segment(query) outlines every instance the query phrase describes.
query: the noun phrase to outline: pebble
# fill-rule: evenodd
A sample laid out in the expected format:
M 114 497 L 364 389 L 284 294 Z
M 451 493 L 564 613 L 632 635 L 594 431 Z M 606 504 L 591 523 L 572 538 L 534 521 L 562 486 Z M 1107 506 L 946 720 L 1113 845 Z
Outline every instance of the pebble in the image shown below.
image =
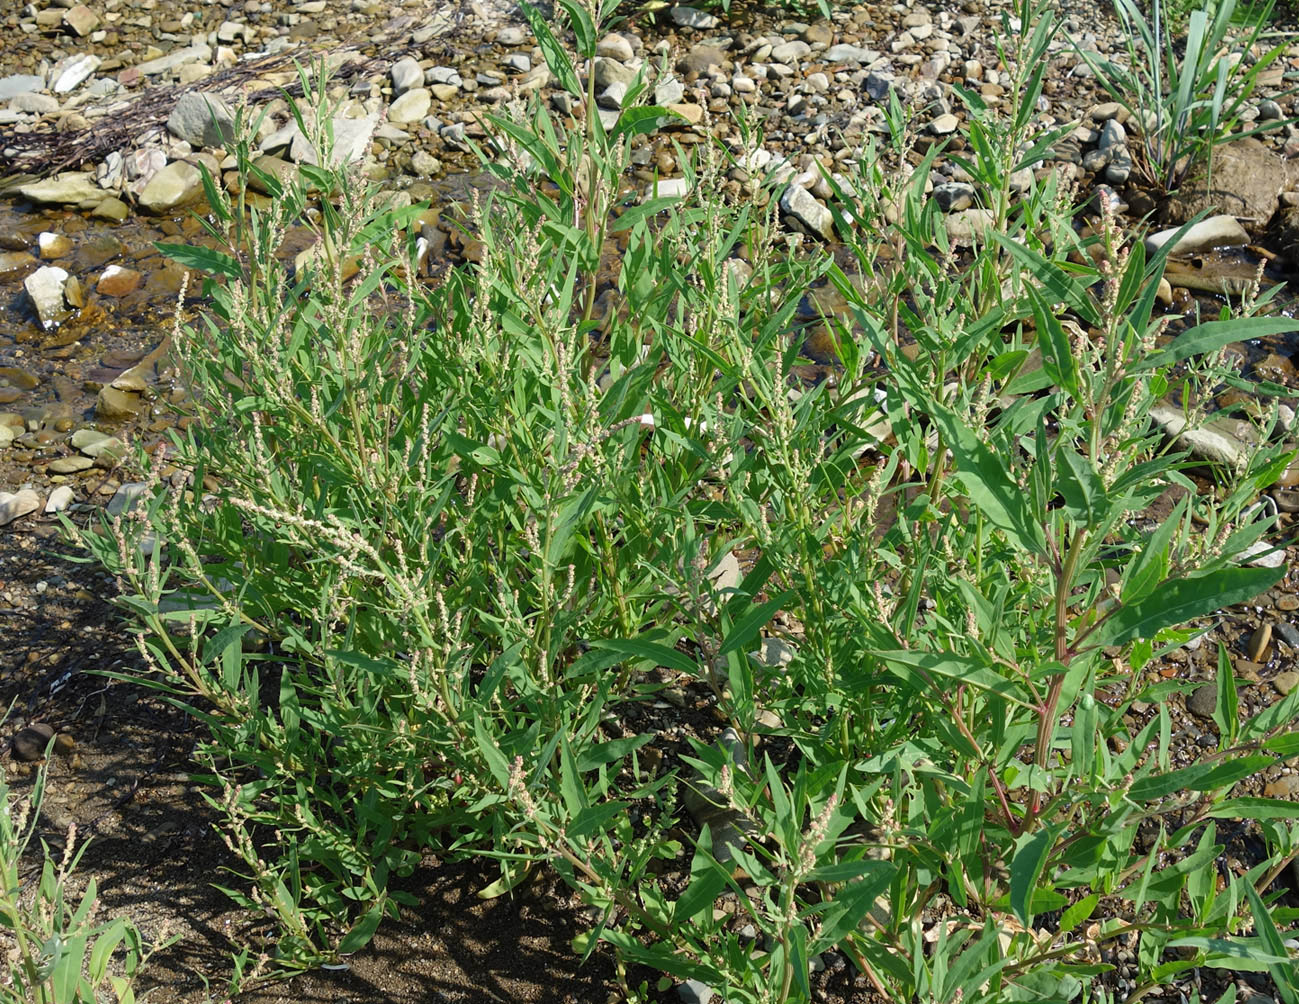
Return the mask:
M 1287 670 L 1277 674 L 1272 681 L 1273 685 L 1277 692 L 1283 696 L 1287 695 L 1299 685 L 1299 672 L 1291 671 Z
M 709 1004 L 715 995 L 714 990 L 698 980 L 691 979 L 680 985 L 677 989 L 679 998 L 683 1004 Z
M 92 458 L 76 455 L 56 459 L 49 464 L 47 470 L 52 473 L 64 475 L 76 473 L 90 468 L 95 464 Z
M 49 743 L 55 736 L 55 729 L 44 723 L 32 723 L 15 734 L 11 742 L 13 757 L 21 762 L 35 762 L 43 759 Z
M 69 485 L 58 485 L 51 493 L 44 508 L 45 514 L 53 514 L 66 510 L 75 498 L 74 490 Z
M 1191 693 L 1186 702 L 1187 709 L 1193 714 L 1203 718 L 1211 718 L 1216 711 L 1218 698 L 1216 684 L 1210 684 L 1200 687 Z
M 7 525 L 24 516 L 36 511 L 41 505 L 40 497 L 33 489 L 28 488 L 20 490 L 16 493 L 0 492 L 0 525 Z
M 399 96 L 407 91 L 424 83 L 425 75 L 418 61 L 411 57 L 406 57 L 397 61 L 390 69 L 390 77 L 392 81 L 394 96 Z
M 1248 648 L 1250 660 L 1262 664 L 1266 664 L 1270 652 L 1272 633 L 1272 628 L 1270 624 L 1265 622 L 1256 629 L 1251 636 Z

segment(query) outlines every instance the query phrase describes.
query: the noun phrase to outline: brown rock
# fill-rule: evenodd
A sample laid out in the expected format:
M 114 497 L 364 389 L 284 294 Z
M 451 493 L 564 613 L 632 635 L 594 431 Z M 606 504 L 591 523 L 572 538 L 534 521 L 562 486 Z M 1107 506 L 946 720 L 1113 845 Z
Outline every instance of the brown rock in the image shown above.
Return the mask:
M 111 297 L 119 297 L 124 296 L 134 291 L 139 287 L 142 280 L 142 274 L 136 270 L 115 265 L 110 265 L 105 270 L 96 284 L 96 290 L 101 295 Z
M 1195 169 L 1175 194 L 1164 203 L 1164 214 L 1167 222 L 1180 225 L 1201 211 L 1213 211 L 1238 217 L 1244 223 L 1259 228 L 1266 226 L 1277 212 L 1280 193 L 1289 187 L 1289 171 L 1282 157 L 1255 136 L 1218 146 L 1213 155 L 1211 177 L 1206 164 Z
M 1299 795 L 1299 774 L 1290 773 L 1282 776 L 1267 784 L 1264 788 L 1264 796 L 1271 798 L 1292 799 Z
M 1272 632 L 1271 624 L 1265 622 L 1253 632 L 1249 645 L 1249 657 L 1251 661 L 1265 665 L 1270 654 Z
M 96 407 L 96 413 L 99 417 L 107 419 L 120 419 L 132 417 L 138 412 L 141 404 L 139 395 L 120 390 L 112 387 L 105 387 L 100 390 Z

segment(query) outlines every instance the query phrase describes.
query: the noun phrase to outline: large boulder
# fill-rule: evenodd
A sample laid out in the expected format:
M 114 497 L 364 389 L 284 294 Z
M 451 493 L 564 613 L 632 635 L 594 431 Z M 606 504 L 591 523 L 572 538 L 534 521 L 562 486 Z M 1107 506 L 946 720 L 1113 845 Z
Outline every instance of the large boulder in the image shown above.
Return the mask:
M 1291 171 L 1281 156 L 1255 136 L 1221 145 L 1214 152 L 1210 172 L 1207 164 L 1194 169 L 1177 193 L 1164 203 L 1164 214 L 1167 222 L 1180 225 L 1204 210 L 1238 217 L 1247 227 L 1258 229 L 1266 226 L 1277 211 L 1280 193 L 1290 185 Z

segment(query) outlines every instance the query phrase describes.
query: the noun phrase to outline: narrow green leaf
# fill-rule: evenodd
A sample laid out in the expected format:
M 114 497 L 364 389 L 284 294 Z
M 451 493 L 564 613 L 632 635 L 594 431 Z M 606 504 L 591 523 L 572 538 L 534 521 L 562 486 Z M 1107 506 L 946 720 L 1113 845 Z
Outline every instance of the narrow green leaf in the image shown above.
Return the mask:
M 1050 829 L 1044 828 L 1021 837 L 1017 843 L 1010 870 L 1010 906 L 1022 924 L 1027 927 L 1032 921 L 1031 904 L 1032 897 L 1049 855 L 1053 841 L 1053 834 Z
M 1162 368 L 1194 356 L 1202 355 L 1231 344 L 1299 330 L 1299 320 L 1281 317 L 1254 317 L 1250 318 L 1205 322 L 1176 337 L 1168 347 L 1143 358 L 1133 360 L 1132 367 L 1137 372 Z
M 365 947 L 372 939 L 385 913 L 385 900 L 380 897 L 352 927 L 339 943 L 336 950 L 339 955 L 351 954 Z
M 237 260 L 229 254 L 213 248 L 156 242 L 155 246 L 161 254 L 186 267 L 210 274 L 220 275 L 232 280 L 239 280 L 243 278 L 243 272 Z
M 1217 684 L 1218 698 L 1212 719 L 1218 726 L 1223 749 L 1233 746 L 1239 729 L 1238 714 L 1238 697 L 1235 685 L 1233 667 L 1225 645 L 1219 641 Z
M 625 137 L 630 138 L 643 135 L 649 135 L 659 130 L 671 120 L 684 118 L 679 113 L 660 106 L 642 106 L 624 109 L 620 114 L 615 127 L 610 134 L 610 140 L 615 141 Z M 676 203 L 681 199 L 673 198 L 668 201 Z
M 900 651 L 879 651 L 872 653 L 885 662 L 889 669 L 904 678 L 918 681 L 925 687 L 942 687 L 943 682 L 934 678 L 941 677 L 993 693 L 1025 708 L 1036 707 L 1022 695 L 1020 683 L 1001 676 L 986 663 L 973 657 L 947 652 Z
M 1252 820 L 1279 819 L 1299 819 L 1299 803 L 1285 799 L 1277 799 L 1251 796 L 1225 800 L 1209 811 L 1208 816 L 1216 818 Z
M 595 27 L 591 17 L 586 8 L 574 0 L 557 0 L 569 16 L 571 26 L 574 32 L 578 56 L 585 61 L 595 58 L 597 40 Z
M 603 639 L 592 642 L 594 647 L 619 653 L 629 658 L 652 661 L 657 665 L 673 669 L 697 677 L 700 672 L 697 662 L 677 650 L 657 643 L 630 639 Z
M 717 654 L 725 655 L 732 651 L 747 646 L 778 611 L 797 595 L 792 590 L 784 592 L 760 605 L 750 608 L 746 614 L 729 629 Z
M 1041 293 L 1031 285 L 1028 290 L 1038 334 L 1038 344 L 1043 362 L 1043 368 L 1055 384 L 1075 397 L 1079 394 L 1078 362 L 1068 336 L 1059 318 L 1045 301 Z
M 551 31 L 544 16 L 525 0 L 521 0 L 520 7 L 534 34 L 549 69 L 563 88 L 576 97 L 583 97 L 581 86 L 573 65 L 566 52 Z
M 1193 577 L 1169 581 L 1135 604 L 1121 608 L 1102 623 L 1086 640 L 1088 647 L 1119 645 L 1140 638 L 1152 638 L 1164 628 L 1182 624 L 1213 611 L 1252 599 L 1268 589 L 1286 574 L 1286 569 L 1232 567 Z
M 1099 902 L 1100 896 L 1096 893 L 1091 893 L 1066 909 L 1061 916 L 1059 924 L 1059 934 L 1066 934 L 1074 929 L 1091 916 L 1093 911 Z

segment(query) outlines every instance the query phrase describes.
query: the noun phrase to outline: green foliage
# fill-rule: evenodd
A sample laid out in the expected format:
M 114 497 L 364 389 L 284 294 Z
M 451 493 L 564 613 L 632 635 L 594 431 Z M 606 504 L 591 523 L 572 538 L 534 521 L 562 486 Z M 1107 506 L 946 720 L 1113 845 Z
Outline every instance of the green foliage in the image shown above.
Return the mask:
M 431 285 L 420 279 L 414 208 L 392 208 L 340 169 L 306 168 L 262 211 L 210 189 L 213 249 L 164 249 L 203 271 L 211 310 L 177 334 L 198 420 L 173 436 L 169 462 L 193 474 L 188 486 L 156 482 L 140 507 L 82 540 L 123 583 L 156 684 L 198 714 L 228 842 L 242 866 L 230 893 L 278 922 L 275 964 L 289 970 L 358 950 L 401 900 L 388 886 L 427 850 L 494 857 L 501 877 L 481 894 L 502 895 L 542 865 L 554 868 L 599 914 L 578 947 L 710 984 L 735 1002 L 808 1000 L 813 959 L 841 950 L 887 1000 L 986 1001 L 1090 998 L 1103 945 L 1133 945 L 1143 993 L 1195 965 L 1279 966 L 1268 887 L 1296 853 L 1290 802 L 1231 797 L 1235 784 L 1297 750 L 1288 730 L 1299 693 L 1242 722 L 1228 663 L 1219 674 L 1220 746 L 1197 764 L 1172 770 L 1166 691 L 1142 681 L 1156 648 L 1186 639 L 1186 622 L 1266 590 L 1281 572 L 1242 564 L 1242 553 L 1274 527 L 1252 503 L 1292 454 L 1264 444 L 1214 493 L 1202 493 L 1148 415 L 1174 389 L 1190 413 L 1219 377 L 1215 353 L 1247 331 L 1294 329 L 1291 320 L 1245 317 L 1191 329 L 1162 346 L 1154 292 L 1163 264 L 1103 217 L 1099 266 L 1076 266 L 1071 211 L 1052 184 L 1011 182 L 1046 149 L 1029 122 L 1042 80 L 1031 59 L 1054 35 L 1045 11 L 1024 6 L 1017 109 L 1008 123 L 979 107 L 968 161 L 998 221 L 959 270 L 943 222 L 921 190 L 930 162 L 902 176 L 909 124 L 894 104 L 888 145 L 866 151 L 834 210 L 859 276 L 815 253 L 792 259 L 768 211 L 711 200 L 721 168 L 713 151 L 686 169 L 692 196 L 634 206 L 618 193 L 633 138 L 666 113 L 634 106 L 606 133 L 577 66 L 550 31 L 538 32 L 554 77 L 588 102 L 585 122 L 565 132 L 540 103 L 496 119 L 492 144 L 478 151 L 502 188 L 467 214 L 485 257 Z M 715 702 L 719 720 L 676 762 L 635 711 L 654 699 L 666 675 Z M 826 322 L 842 365 L 835 381 L 804 382 L 792 331 L 802 291 L 825 279 L 846 305 Z M 1269 837 L 1270 859 L 1218 886 L 1213 868 L 1221 820 L 1257 820 Z M 287 228 L 304 219 L 317 229 L 316 253 L 291 270 L 275 256 Z M 602 19 L 562 3 L 587 55 Z M 1140 518 L 1168 490 L 1179 500 L 1158 526 Z M 1125 718 L 1138 700 L 1158 709 L 1139 729 Z M 941 896 L 943 918 L 927 933 L 918 921 Z M 242 177 L 254 171 L 246 138 L 237 152 Z M 1239 938 L 1249 909 L 1258 936 Z

